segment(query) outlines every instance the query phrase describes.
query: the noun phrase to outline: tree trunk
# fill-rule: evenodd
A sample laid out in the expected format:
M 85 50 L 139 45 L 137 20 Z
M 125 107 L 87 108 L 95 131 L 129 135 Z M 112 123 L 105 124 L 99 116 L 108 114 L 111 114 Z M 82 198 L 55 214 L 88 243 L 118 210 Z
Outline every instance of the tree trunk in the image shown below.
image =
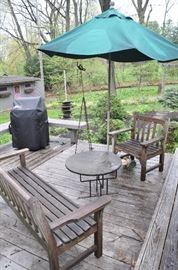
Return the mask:
M 174 5 L 174 3 L 171 3 L 171 0 L 165 0 L 165 8 L 163 20 L 162 27 L 162 33 L 164 36 L 166 26 L 166 22 L 167 16 L 170 10 Z
M 66 32 L 70 30 L 70 0 L 66 0 Z
M 132 0 L 132 3 L 135 8 L 139 19 L 139 23 L 142 24 L 146 23 L 145 22 L 145 15 L 149 2 L 149 0 L 145 0 L 145 3 L 143 3 L 143 0 Z
M 75 22 L 75 26 L 76 28 L 79 24 L 78 11 L 78 5 L 76 0 L 73 0 L 74 10 Z
M 11 0 L 7 0 L 7 2 L 9 6 L 11 14 L 14 20 L 15 24 L 17 28 L 18 33 L 20 38 L 20 42 L 24 50 L 26 57 L 26 59 L 31 59 L 31 54 L 28 46 L 23 36 L 23 34 L 21 28 L 21 27 L 18 21 L 15 13 L 13 7 Z

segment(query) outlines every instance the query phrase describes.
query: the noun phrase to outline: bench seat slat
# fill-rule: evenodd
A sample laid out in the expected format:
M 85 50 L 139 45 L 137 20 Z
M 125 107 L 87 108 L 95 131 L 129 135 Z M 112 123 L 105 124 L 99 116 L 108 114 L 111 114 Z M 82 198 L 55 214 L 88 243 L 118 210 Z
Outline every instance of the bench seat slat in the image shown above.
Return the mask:
M 26 168 L 17 168 L 21 171 L 26 175 L 30 177 L 30 179 L 33 179 L 34 183 L 35 183 L 41 187 L 45 190 L 45 194 L 46 192 L 50 194 L 51 194 L 66 207 L 70 210 L 72 211 L 79 207 L 78 206 L 78 205 L 73 202 L 68 198 L 66 200 L 66 197 L 62 196 L 60 192 L 59 194 L 53 187 L 48 184 L 41 178 L 35 174 L 31 171 Z M 89 225 L 89 226 L 93 226 L 95 224 L 94 220 L 90 217 L 88 217 L 84 219 Z M 88 227 L 84 221 L 82 219 L 79 223 L 83 230 L 87 230 L 88 228 Z
M 50 222 L 56 219 L 57 216 L 49 210 L 50 208 L 50 204 L 46 201 L 45 200 L 42 196 L 38 196 L 38 193 L 30 187 L 26 188 L 28 186 L 24 186 L 23 179 L 21 179 L 19 175 L 14 174 L 12 170 L 10 173 L 10 175 L 14 177 L 16 181 L 18 181 L 28 192 L 34 196 L 40 201 L 43 206 L 43 208 L 46 214 L 47 214 L 47 218 Z M 74 239 L 76 236 L 70 234 L 70 238 L 68 237 L 69 232 L 66 232 L 66 226 L 64 226 L 60 231 L 59 229 L 57 233 L 56 231 L 56 236 L 58 236 L 60 240 L 64 243 L 68 242 L 71 240 L 69 239 Z
M 59 207 L 59 201 L 58 203 L 56 199 L 55 202 L 51 195 L 48 199 L 44 197 L 45 193 L 45 192 L 42 191 L 40 187 L 38 187 L 35 183 L 35 186 L 30 185 L 31 179 L 27 177 L 26 178 L 26 183 L 24 180 L 24 176 L 21 170 L 12 170 L 8 173 L 12 176 L 31 194 L 37 198 L 48 211 L 44 211 L 48 214 L 48 218 L 51 222 L 57 218 L 55 217 L 59 218 L 66 214 L 70 212 L 69 209 L 67 213 L 62 213 L 60 208 L 60 210 L 56 207 L 57 205 L 54 206 L 55 203 L 57 203 Z M 76 238 L 80 235 L 84 233 L 84 232 L 80 227 L 73 223 L 70 224 L 61 228 L 60 232 L 57 234 L 62 242 L 69 242 L 72 238 L 72 240 Z M 75 233 L 77 230 L 78 234 Z M 50 202 L 53 201 L 53 204 Z M 89 230 L 89 225 L 88 228 Z
M 28 179 L 26 181 L 29 185 L 30 182 L 32 186 L 35 185 L 34 189 L 38 189 L 38 187 L 41 187 L 44 191 L 46 197 L 46 194 L 49 194 L 53 196 L 57 201 L 56 200 L 53 204 L 58 208 L 63 209 L 64 212 L 62 213 L 66 214 L 71 211 L 75 211 L 74 210 L 79 207 L 68 199 L 69 198 L 66 199 L 51 186 L 50 186 L 42 179 L 32 172 L 25 168 L 19 168 L 15 169 L 15 171 L 17 174 L 21 174 L 25 182 L 26 175 Z M 85 231 L 88 230 L 89 226 L 93 226 L 95 224 L 94 220 L 90 217 L 88 217 L 76 223 Z M 49 200 L 51 203 L 51 198 Z
M 17 170 L 14 174 L 14 170 L 10 172 L 13 177 L 31 194 L 37 198 L 42 204 L 45 209 L 45 211 L 49 220 L 52 221 L 63 216 L 63 215 L 68 213 L 71 211 L 69 211 L 65 213 L 62 212 L 60 208 L 60 211 L 55 204 L 55 203 L 58 204 L 59 207 L 60 205 L 57 201 L 57 200 L 54 201 L 52 197 L 53 196 L 51 196 L 47 198 L 44 195 L 46 194 L 37 186 L 31 186 L 29 182 L 28 184 L 28 181 L 31 182 L 29 178 L 26 178 L 27 182 L 24 181 L 24 180 L 22 172 L 18 172 L 18 174 L 16 174 Z M 73 232 L 75 229 L 76 226 L 78 232 L 79 230 L 79 229 L 77 225 L 70 223 L 67 227 L 65 226 L 62 228 L 61 229 L 69 238 L 63 237 L 62 240 L 64 242 L 68 241 L 71 237 L 71 239 L 73 239 L 79 235 L 75 235 L 77 234 Z M 80 230 L 80 234 L 82 234 L 84 230 Z M 53 205 L 52 203 L 53 201 Z M 70 227 L 70 231 L 69 229 Z M 73 227 L 73 231 L 72 229 Z

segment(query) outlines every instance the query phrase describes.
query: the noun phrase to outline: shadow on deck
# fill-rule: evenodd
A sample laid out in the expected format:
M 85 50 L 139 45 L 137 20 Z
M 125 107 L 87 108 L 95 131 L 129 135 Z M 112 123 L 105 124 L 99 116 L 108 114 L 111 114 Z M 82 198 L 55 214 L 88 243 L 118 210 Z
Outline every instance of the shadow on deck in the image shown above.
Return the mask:
M 110 205 L 106 207 L 104 214 L 104 244 L 103 255 L 100 259 L 96 259 L 92 254 L 82 262 L 72 269 L 92 270 L 99 269 L 109 269 L 126 270 L 133 269 L 138 257 L 140 251 L 162 188 L 170 163 L 172 156 L 167 153 L 165 163 L 165 168 L 163 173 L 159 173 L 157 169 L 147 174 L 146 182 L 140 182 L 140 166 L 138 161 L 135 168 L 129 170 L 123 167 L 118 170 L 118 178 L 109 182 L 109 192 L 112 193 L 112 201 Z M 49 269 L 46 253 L 2 199 L 0 197 L 0 270 L 22 270 L 26 269 L 31 270 L 45 270 Z M 74 154 L 75 146 L 69 147 L 69 143 L 63 144 L 55 142 L 47 149 L 29 153 L 27 157 L 27 165 L 32 169 L 46 181 L 61 191 L 66 195 L 79 204 L 82 205 L 91 200 L 95 200 L 97 198 L 86 198 L 89 194 L 88 183 L 80 183 L 79 176 L 68 171 L 65 167 L 65 161 L 70 155 Z M 84 241 L 65 255 L 63 261 L 76 254 L 90 244 L 90 239 Z M 17 165 L 17 159 L 0 162 L 0 167 L 7 168 L 12 167 L 12 165 Z M 78 146 L 78 152 L 88 149 L 88 143 L 80 142 Z M 94 150 L 106 150 L 106 146 L 102 145 L 94 145 Z M 156 160 L 155 159 L 148 161 L 153 164 Z M 95 188 L 93 183 L 93 193 Z

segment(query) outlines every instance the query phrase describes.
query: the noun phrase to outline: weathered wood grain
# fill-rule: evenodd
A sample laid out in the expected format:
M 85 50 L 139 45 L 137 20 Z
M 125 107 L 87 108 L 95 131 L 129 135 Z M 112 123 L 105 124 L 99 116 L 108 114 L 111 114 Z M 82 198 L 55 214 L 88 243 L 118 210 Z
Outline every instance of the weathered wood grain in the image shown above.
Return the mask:
M 81 261 L 94 252 L 96 257 L 99 258 L 102 256 L 103 244 L 103 233 L 102 220 L 104 207 L 111 202 L 111 198 L 108 196 L 104 196 L 86 206 L 80 207 L 77 206 L 60 192 L 51 187 L 41 178 L 26 168 L 26 162 L 24 152 L 27 150 L 18 150 L 9 155 L 9 158 L 16 155 L 20 157 L 20 161 L 21 167 L 13 169 L 7 172 L 0 168 L 0 192 L 2 197 L 44 248 L 48 252 L 49 266 L 51 270 L 57 270 L 61 269 L 61 265 L 59 263 L 58 255 L 62 254 L 81 241 L 93 234 L 94 234 L 94 244 L 84 250 L 85 251 L 68 262 L 65 263 L 64 269 L 69 269 Z M 1 161 L 8 157 L 8 154 L 1 157 Z M 19 250 L 18 253 L 24 253 L 24 251 Z M 94 220 L 90 215 L 94 214 Z M 23 154 L 23 158 L 20 156 Z
M 175 196 L 177 191 L 178 179 L 178 149 L 172 162 L 164 185 L 157 205 L 151 222 L 147 234 L 136 264 L 135 270 L 158 270 L 159 268 L 160 262 L 167 233 L 171 215 L 174 204 Z M 174 237 L 173 235 L 170 237 Z M 175 269 L 177 268 L 172 268 Z
M 164 172 L 160 173 L 156 170 L 147 174 L 147 179 L 144 183 L 140 181 L 140 166 L 138 161 L 135 168 L 131 170 L 122 167 L 118 172 L 118 178 L 109 182 L 109 191 L 113 192 L 112 197 L 112 203 L 106 207 L 103 218 L 103 257 L 97 260 L 92 254 L 82 262 L 73 268 L 75 270 L 97 270 L 101 269 L 118 270 L 130 270 L 134 267 L 150 223 L 152 215 L 156 206 L 172 155 L 166 155 L 165 166 Z M 51 158 L 47 160 L 47 153 L 39 152 L 30 153 L 27 157 L 27 167 L 30 163 L 35 167 L 33 171 L 39 175 L 47 182 L 77 203 L 83 205 L 97 198 L 85 198 L 89 193 L 88 185 L 84 183 L 80 183 L 78 176 L 68 171 L 65 167 L 65 161 L 70 155 L 74 154 L 75 145 L 62 152 L 56 152 Z M 30 253 L 34 253 L 42 259 L 46 260 L 46 256 L 44 251 L 40 249 L 40 245 L 35 241 L 33 237 L 20 222 L 5 203 L 0 200 L 0 229 L 5 227 L 0 235 L 4 241 L 10 240 L 13 245 L 25 250 Z M 90 237 L 73 248 L 64 256 L 61 259 L 63 263 L 76 256 L 80 251 L 84 251 L 94 240 Z M 78 151 L 83 151 L 88 150 L 88 144 L 83 142 L 79 142 L 78 147 Z M 93 144 L 95 150 L 106 150 L 107 146 Z M 28 270 L 34 270 L 38 269 L 38 262 L 34 267 L 29 264 Z M 20 267 L 8 268 L 11 270 L 20 270 L 28 268 Z M 154 159 L 148 161 L 152 166 L 158 160 Z M 43 270 L 49 270 L 49 267 L 45 265 Z M 13 158 L 10 163 L 10 168 L 13 164 Z M 3 249 L 0 244 L 0 255 Z M 13 237 L 16 231 L 17 237 Z M 4 167 L 9 165 L 4 163 Z M 46 158 L 42 158 L 44 154 Z M 93 192 L 95 187 L 93 184 Z M 35 166 L 35 159 L 37 164 Z M 1 269 L 6 270 L 6 268 Z

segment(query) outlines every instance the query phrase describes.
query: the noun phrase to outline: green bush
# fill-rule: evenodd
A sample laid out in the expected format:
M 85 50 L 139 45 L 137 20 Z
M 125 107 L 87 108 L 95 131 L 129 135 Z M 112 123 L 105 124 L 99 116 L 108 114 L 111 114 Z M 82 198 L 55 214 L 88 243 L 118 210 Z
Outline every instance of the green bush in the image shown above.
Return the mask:
M 111 95 L 110 100 L 110 117 L 111 119 L 115 119 L 124 120 L 124 119 L 126 116 L 126 111 L 125 111 L 123 106 L 121 103 L 120 98 L 116 95 L 117 96 Z M 108 103 L 108 96 L 109 95 L 105 94 L 97 101 L 95 110 L 96 114 L 95 117 L 101 119 L 104 123 L 107 119 Z
M 107 121 L 108 101 L 108 96 L 104 94 L 97 102 L 95 106 L 95 113 L 92 130 L 93 130 L 92 137 L 92 141 L 98 142 L 101 143 L 106 143 L 107 139 Z M 126 117 L 126 113 L 122 105 L 118 96 L 111 96 L 110 101 L 110 108 L 111 106 L 110 113 L 110 131 L 119 129 L 123 127 L 124 127 L 124 121 Z M 123 135 L 119 137 L 119 139 L 123 139 Z
M 163 106 L 168 107 L 172 109 L 177 109 L 178 107 L 178 89 L 176 88 L 169 88 L 171 89 L 167 89 L 159 100 L 159 101 Z
M 174 122 L 172 121 L 169 128 L 167 140 L 166 147 L 166 151 L 169 152 L 174 153 L 176 149 L 178 146 L 178 122 Z

